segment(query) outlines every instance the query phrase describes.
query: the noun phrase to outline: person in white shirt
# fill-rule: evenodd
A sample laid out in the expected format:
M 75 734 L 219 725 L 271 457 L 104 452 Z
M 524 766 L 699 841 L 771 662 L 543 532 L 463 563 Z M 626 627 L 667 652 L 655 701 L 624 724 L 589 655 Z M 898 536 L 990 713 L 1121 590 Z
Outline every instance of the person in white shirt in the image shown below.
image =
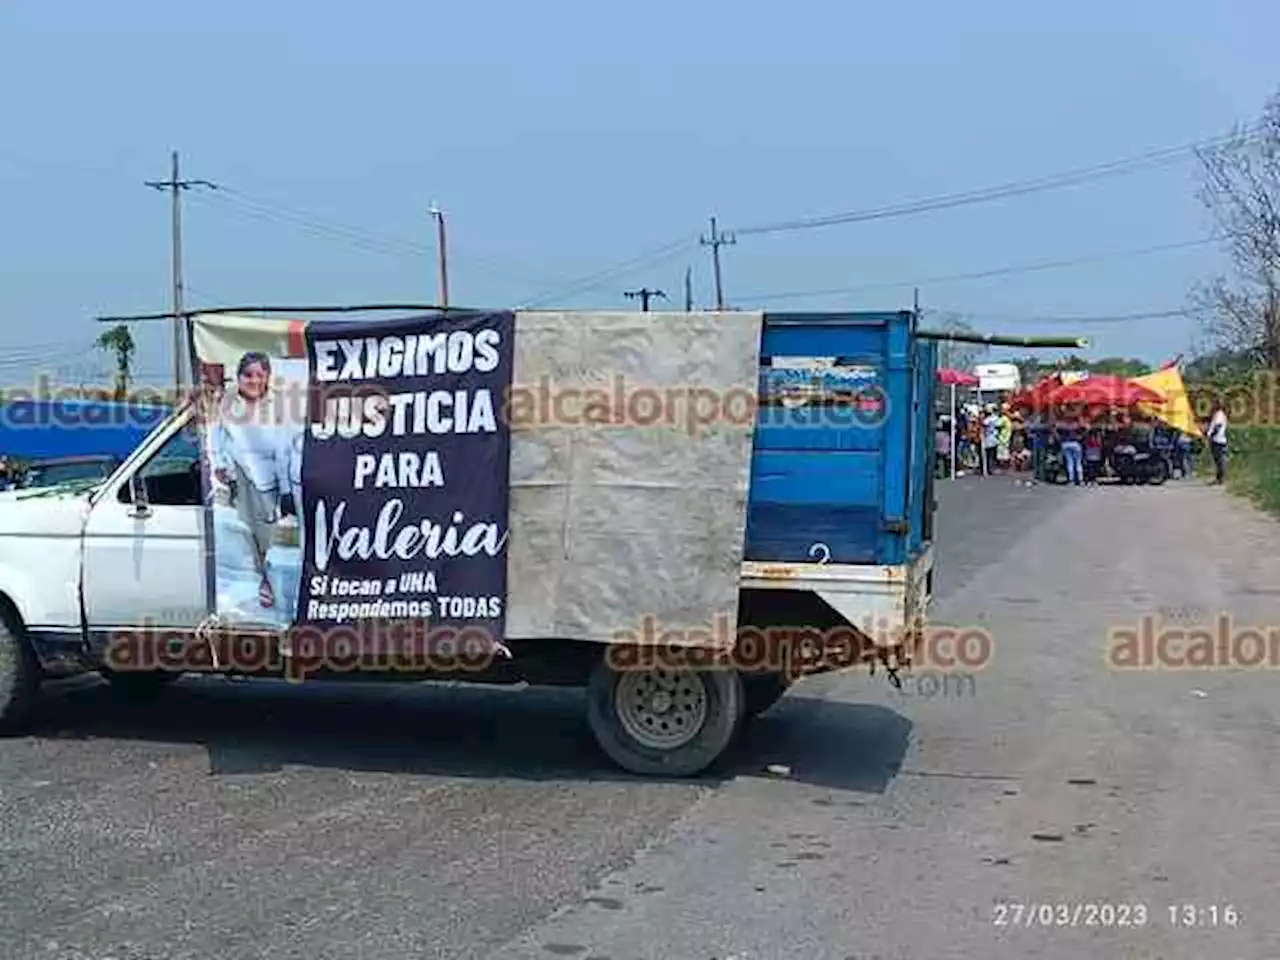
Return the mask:
M 267 573 L 267 554 L 271 546 L 274 524 L 280 514 L 296 514 L 289 468 L 291 450 L 289 432 L 280 421 L 268 395 L 271 372 L 271 361 L 264 353 L 252 352 L 243 355 L 237 366 L 235 391 L 229 391 L 222 403 L 218 420 L 211 431 L 210 441 L 215 479 L 230 491 L 231 504 L 249 529 L 257 571 L 260 577 L 259 602 L 265 609 L 275 606 L 275 592 Z
M 1215 401 L 1206 432 L 1215 468 L 1215 484 L 1222 484 L 1225 480 L 1225 470 L 1227 454 L 1227 434 L 1228 420 L 1227 415 L 1220 401 Z

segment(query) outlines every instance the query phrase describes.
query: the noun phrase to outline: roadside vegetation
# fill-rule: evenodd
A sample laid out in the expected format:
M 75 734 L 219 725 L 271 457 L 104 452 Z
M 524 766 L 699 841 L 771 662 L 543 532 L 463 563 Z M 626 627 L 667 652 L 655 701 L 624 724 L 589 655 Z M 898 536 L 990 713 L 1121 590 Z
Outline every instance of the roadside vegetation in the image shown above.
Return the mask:
M 1229 447 L 1228 472 L 1228 488 L 1248 498 L 1275 515 L 1280 516 L 1280 427 L 1276 426 L 1232 428 Z
M 1229 489 L 1247 498 L 1275 515 L 1280 516 L 1280 371 L 1257 371 L 1248 375 L 1236 370 L 1228 374 L 1187 383 L 1188 394 L 1198 420 L 1203 424 L 1209 417 L 1214 399 L 1221 399 L 1230 419 L 1227 476 Z M 1204 477 L 1212 477 L 1212 462 L 1206 449 L 1197 459 L 1198 472 Z
M 1280 516 L 1280 91 L 1268 100 L 1257 122 L 1238 128 L 1231 144 L 1201 153 L 1198 198 L 1208 215 L 1226 257 L 1227 271 L 1200 284 L 1191 294 L 1191 312 L 1199 319 L 1208 349 L 1186 366 L 1183 374 L 1198 420 L 1206 422 L 1215 399 L 1222 401 L 1229 417 L 1227 478 L 1229 488 Z M 1200 458 L 1201 469 L 1212 469 L 1207 454 Z

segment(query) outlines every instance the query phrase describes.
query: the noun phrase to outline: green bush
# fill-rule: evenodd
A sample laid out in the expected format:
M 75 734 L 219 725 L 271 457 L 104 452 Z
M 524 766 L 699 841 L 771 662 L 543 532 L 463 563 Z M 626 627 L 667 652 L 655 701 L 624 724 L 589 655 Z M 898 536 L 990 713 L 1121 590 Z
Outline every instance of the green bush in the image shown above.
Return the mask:
M 1280 516 L 1280 426 L 1231 426 L 1229 430 L 1227 480 L 1229 488 L 1254 501 L 1267 510 Z

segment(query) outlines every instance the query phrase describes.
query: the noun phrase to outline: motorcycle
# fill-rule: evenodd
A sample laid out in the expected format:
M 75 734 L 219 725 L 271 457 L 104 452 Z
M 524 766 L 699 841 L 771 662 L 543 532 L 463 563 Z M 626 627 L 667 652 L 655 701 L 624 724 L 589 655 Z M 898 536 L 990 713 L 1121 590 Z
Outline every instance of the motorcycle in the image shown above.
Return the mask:
M 1049 483 L 1062 485 L 1069 481 L 1064 458 L 1059 450 L 1049 450 L 1045 452 L 1041 470 L 1042 472 L 1041 479 Z
M 1167 481 L 1171 473 L 1171 465 L 1167 456 L 1159 451 L 1148 449 L 1140 449 L 1132 444 L 1119 444 L 1114 449 L 1112 455 L 1112 469 L 1122 484 L 1131 485 L 1160 485 Z

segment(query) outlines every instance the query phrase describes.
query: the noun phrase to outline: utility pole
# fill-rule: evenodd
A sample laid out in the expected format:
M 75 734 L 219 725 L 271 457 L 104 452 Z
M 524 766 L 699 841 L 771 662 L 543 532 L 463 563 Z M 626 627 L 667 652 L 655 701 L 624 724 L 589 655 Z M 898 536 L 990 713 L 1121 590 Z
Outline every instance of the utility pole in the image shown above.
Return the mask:
M 218 190 L 217 185 L 205 180 L 184 180 L 180 178 L 178 151 L 173 151 L 171 155 L 171 171 L 168 181 L 146 181 L 145 186 L 171 193 L 171 256 L 173 313 L 174 318 L 173 365 L 175 393 L 175 403 L 179 400 L 182 382 L 182 371 L 186 363 L 183 353 L 183 331 L 185 325 L 183 287 L 181 215 L 181 191 L 201 187 Z
M 449 307 L 449 296 L 445 218 L 442 210 L 433 202 L 430 208 L 430 212 L 437 225 L 437 244 L 440 306 L 445 308 Z
M 641 288 L 642 289 L 631 291 L 625 291 L 624 294 L 628 299 L 640 299 L 642 304 L 641 308 L 642 312 L 649 312 L 649 308 L 650 300 L 654 298 L 666 299 L 666 294 L 662 291 L 657 289 Z
M 685 312 L 693 312 L 692 267 L 687 267 L 684 282 L 685 306 Z
M 710 247 L 712 251 L 717 310 L 723 311 L 725 308 L 722 279 L 720 255 L 720 247 L 726 245 L 732 245 L 736 243 L 736 239 L 732 234 L 726 235 L 718 233 L 716 217 L 712 216 L 710 220 L 710 236 L 701 238 L 700 243 L 704 246 Z

